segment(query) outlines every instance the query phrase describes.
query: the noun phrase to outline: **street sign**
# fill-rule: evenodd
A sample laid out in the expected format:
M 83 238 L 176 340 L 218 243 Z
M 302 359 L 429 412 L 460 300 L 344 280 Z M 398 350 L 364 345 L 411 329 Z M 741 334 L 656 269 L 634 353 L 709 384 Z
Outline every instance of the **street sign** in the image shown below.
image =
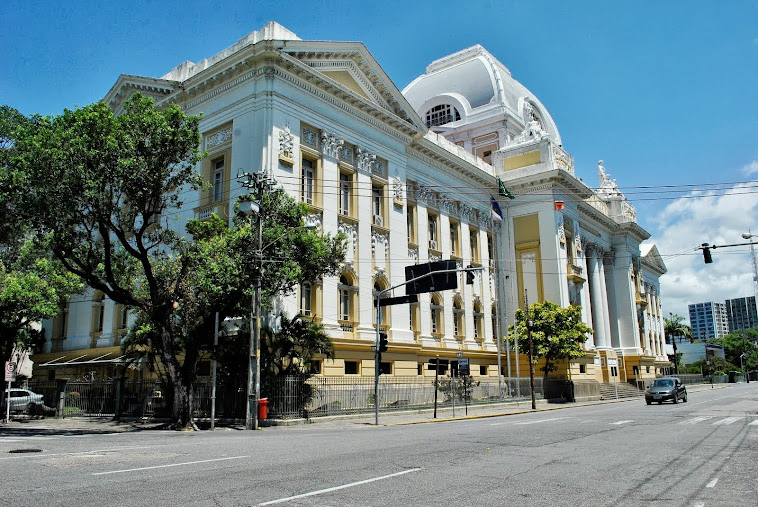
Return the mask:
M 407 284 L 406 285 L 406 294 L 411 295 L 453 289 L 457 289 L 458 278 L 456 270 L 457 268 L 457 261 L 453 260 L 443 260 L 428 263 L 406 266 L 405 271 Z
M 449 359 L 440 359 L 432 358 L 429 362 L 427 369 L 430 370 L 437 370 L 437 361 L 439 361 L 439 372 L 444 373 L 447 371 L 449 363 Z
M 16 376 L 16 363 L 8 361 L 5 364 L 5 381 L 10 382 L 15 380 Z
M 418 303 L 418 296 L 414 294 L 414 295 L 401 296 L 397 297 L 387 298 L 383 298 L 379 299 L 379 306 L 381 307 L 400 304 L 409 303 Z M 376 298 L 374 301 L 374 306 L 376 306 Z
M 470 368 L 469 359 L 467 358 L 461 358 L 459 359 L 458 360 L 458 366 L 459 374 L 462 375 L 470 375 Z

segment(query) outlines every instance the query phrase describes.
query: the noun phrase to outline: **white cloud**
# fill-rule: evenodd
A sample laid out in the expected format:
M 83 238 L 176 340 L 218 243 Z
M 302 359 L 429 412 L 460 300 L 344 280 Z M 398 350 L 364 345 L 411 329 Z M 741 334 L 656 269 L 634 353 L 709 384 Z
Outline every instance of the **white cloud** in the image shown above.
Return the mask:
M 758 161 L 755 160 L 748 164 L 741 169 L 742 173 L 748 176 L 758 173 Z
M 754 295 L 752 266 L 749 246 L 725 247 L 712 250 L 713 264 L 705 264 L 701 250 L 696 248 L 703 243 L 720 246 L 747 242 L 740 236 L 750 230 L 758 235 L 758 194 L 740 184 L 729 191 L 736 195 L 712 196 L 713 192 L 698 192 L 689 195 L 698 197 L 682 198 L 667 205 L 653 220 L 657 232 L 648 241 L 655 243 L 668 269 L 668 273 L 661 277 L 661 298 L 664 316 L 670 312 L 681 315 L 688 319 L 688 304 L 710 301 L 722 302 L 727 299 Z M 758 162 L 753 162 L 749 167 L 754 165 L 758 173 Z

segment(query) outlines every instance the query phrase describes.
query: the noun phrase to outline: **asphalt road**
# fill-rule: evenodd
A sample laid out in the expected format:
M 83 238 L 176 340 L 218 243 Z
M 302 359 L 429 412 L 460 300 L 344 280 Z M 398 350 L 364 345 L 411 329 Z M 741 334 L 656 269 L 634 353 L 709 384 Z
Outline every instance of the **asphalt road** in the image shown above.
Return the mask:
M 690 393 L 688 403 L 645 406 L 644 400 L 576 407 L 482 419 L 377 427 L 343 420 L 304 426 L 268 428 L 257 432 L 234 431 L 196 432 L 147 431 L 109 434 L 83 432 L 0 429 L 0 503 L 15 506 L 75 506 L 126 505 L 239 506 L 262 505 L 334 506 L 457 505 L 490 506 L 520 505 L 571 506 L 758 506 L 758 382 Z M 12 453 L 8 452 L 37 449 L 41 452 Z

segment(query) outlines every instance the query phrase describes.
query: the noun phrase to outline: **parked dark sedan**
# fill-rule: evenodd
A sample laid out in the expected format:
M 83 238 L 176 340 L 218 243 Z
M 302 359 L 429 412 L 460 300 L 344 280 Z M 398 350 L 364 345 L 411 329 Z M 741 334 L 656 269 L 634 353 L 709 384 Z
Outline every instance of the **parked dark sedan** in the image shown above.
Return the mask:
M 645 394 L 645 400 L 648 406 L 654 401 L 660 404 L 664 401 L 672 401 L 676 404 L 680 399 L 684 402 L 687 402 L 687 393 L 686 388 L 679 378 L 674 377 L 658 378 L 649 387 Z

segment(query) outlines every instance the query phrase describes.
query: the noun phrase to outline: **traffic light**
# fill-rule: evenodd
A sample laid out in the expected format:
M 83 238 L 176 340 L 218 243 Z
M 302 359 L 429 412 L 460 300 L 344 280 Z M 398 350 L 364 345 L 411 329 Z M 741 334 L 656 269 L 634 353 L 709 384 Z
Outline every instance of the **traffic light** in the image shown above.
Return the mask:
M 471 285 L 475 284 L 474 283 L 475 276 L 473 271 L 467 271 L 466 274 L 466 284 Z M 468 268 L 472 268 L 471 264 L 470 266 L 469 264 Z
M 388 349 L 388 335 L 385 333 L 380 333 L 379 336 L 379 352 L 386 352 Z
M 702 243 L 701 247 L 703 251 L 704 263 L 708 264 L 713 262 L 711 254 L 710 249 L 711 248 L 708 243 Z

